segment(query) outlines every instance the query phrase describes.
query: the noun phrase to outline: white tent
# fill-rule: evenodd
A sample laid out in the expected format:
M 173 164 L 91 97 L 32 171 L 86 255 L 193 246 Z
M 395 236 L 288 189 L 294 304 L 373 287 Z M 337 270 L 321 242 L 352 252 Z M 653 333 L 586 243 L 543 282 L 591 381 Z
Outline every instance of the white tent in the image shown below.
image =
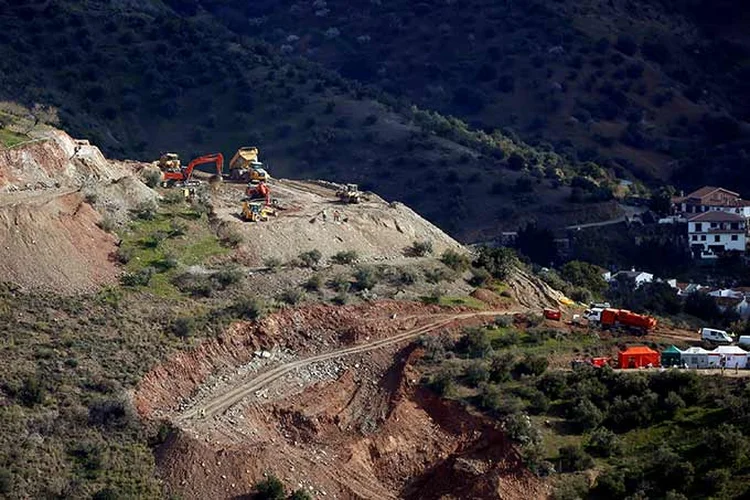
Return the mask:
M 720 360 L 723 355 L 726 360 L 725 368 L 746 368 L 748 359 L 748 352 L 737 346 L 720 346 L 710 353 L 713 354 L 718 354 Z
M 709 351 L 699 347 L 691 347 L 681 352 L 681 357 L 682 363 L 687 365 L 690 368 L 709 368 Z

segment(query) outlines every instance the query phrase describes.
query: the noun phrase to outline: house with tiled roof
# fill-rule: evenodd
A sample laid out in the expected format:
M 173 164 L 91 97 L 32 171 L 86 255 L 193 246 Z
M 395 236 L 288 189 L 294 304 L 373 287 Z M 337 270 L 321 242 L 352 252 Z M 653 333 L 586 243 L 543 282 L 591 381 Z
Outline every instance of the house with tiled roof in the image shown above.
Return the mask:
M 714 259 L 728 252 L 745 253 L 747 241 L 747 220 L 743 215 L 721 211 L 708 211 L 692 215 L 688 219 L 688 241 L 693 255 L 697 258 Z
M 745 200 L 737 193 L 721 187 L 705 186 L 687 195 L 674 198 L 673 203 L 678 214 L 682 214 L 685 218 L 689 218 L 691 215 L 714 211 L 726 212 L 740 215 L 746 218 L 750 218 L 750 201 Z

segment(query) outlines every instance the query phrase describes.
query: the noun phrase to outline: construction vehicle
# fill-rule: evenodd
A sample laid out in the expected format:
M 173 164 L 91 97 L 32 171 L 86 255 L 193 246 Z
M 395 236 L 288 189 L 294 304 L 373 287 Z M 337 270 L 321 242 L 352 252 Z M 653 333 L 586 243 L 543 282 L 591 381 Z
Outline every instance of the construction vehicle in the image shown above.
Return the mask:
M 213 163 L 216 165 L 216 174 L 219 179 L 222 177 L 223 164 L 224 160 L 222 153 L 215 153 L 198 157 L 194 159 L 186 166 L 181 167 L 176 171 L 164 171 L 162 175 L 162 184 L 164 187 L 179 186 L 186 186 L 198 184 L 199 183 L 191 178 L 195 167 L 202 164 Z
M 229 164 L 229 179 L 233 181 L 242 182 L 264 182 L 270 179 L 268 172 L 263 168 L 263 164 L 258 159 L 259 150 L 255 147 L 241 147 L 232 158 Z
M 361 193 L 358 188 L 358 184 L 345 184 L 347 185 L 337 190 L 336 195 L 342 202 L 346 203 L 357 204 L 361 202 Z
M 156 165 L 163 171 L 178 172 L 180 169 L 180 161 L 179 156 L 175 153 L 162 153 Z
M 638 314 L 628 310 L 607 308 L 603 309 L 595 308 L 585 312 L 584 315 L 589 322 L 594 322 L 599 324 L 606 329 L 621 327 L 644 334 L 652 330 L 657 326 L 657 322 L 656 318 L 650 316 Z
M 241 216 L 244 221 L 254 222 L 267 221 L 270 216 L 276 216 L 276 212 L 274 208 L 259 202 L 244 201 L 242 207 Z
M 249 182 L 246 191 L 246 199 L 249 201 L 253 200 L 262 199 L 265 201 L 265 205 L 271 205 L 270 190 L 265 182 Z

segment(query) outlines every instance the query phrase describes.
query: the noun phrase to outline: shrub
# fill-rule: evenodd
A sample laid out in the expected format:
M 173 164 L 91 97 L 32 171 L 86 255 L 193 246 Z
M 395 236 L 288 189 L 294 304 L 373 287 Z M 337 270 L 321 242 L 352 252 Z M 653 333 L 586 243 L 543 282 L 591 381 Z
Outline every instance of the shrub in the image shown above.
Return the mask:
M 435 374 L 430 378 L 430 387 L 440 395 L 446 397 L 450 397 L 455 393 L 457 373 L 456 367 L 453 365 L 445 365 Z
M 213 293 L 216 284 L 208 274 L 195 274 L 187 272 L 174 277 L 172 282 L 181 292 L 189 294 L 196 297 L 210 297 Z
M 442 253 L 440 260 L 443 264 L 457 272 L 463 272 L 467 270 L 470 266 L 470 262 L 469 258 L 465 255 L 455 251 L 449 249 Z
M 298 259 L 302 267 L 314 267 L 321 261 L 322 255 L 320 251 L 315 249 L 299 254 Z
M 509 438 L 526 446 L 541 442 L 541 434 L 527 415 L 516 411 L 508 416 L 503 423 L 504 427 Z
M 301 489 L 297 489 L 299 490 L 296 490 L 290 495 L 289 500 L 313 500 L 313 498 L 310 494 L 305 491 Z
M 470 387 L 478 387 L 481 383 L 489 382 L 490 372 L 486 362 L 477 360 L 466 365 L 464 372 L 464 378 Z
M 452 278 L 451 274 L 443 268 L 435 268 L 431 269 L 426 269 L 423 271 L 425 278 L 429 283 L 433 284 L 437 284 L 443 281 L 448 280 Z
M 121 429 L 126 427 L 132 422 L 133 416 L 132 412 L 128 404 L 124 400 L 117 398 L 107 398 L 93 401 L 89 406 L 88 419 L 90 425 L 114 429 Z
M 605 427 L 599 427 L 590 434 L 585 447 L 587 451 L 598 457 L 609 457 L 615 455 L 619 455 L 622 451 L 622 443 L 615 433 Z
M 264 266 L 273 271 L 277 270 L 281 267 L 282 263 L 280 259 L 273 257 L 269 257 L 263 261 Z
M 492 353 L 492 348 L 489 337 L 486 334 L 485 330 L 475 327 L 465 328 L 464 334 L 457 344 L 456 347 L 458 351 L 466 354 L 472 358 L 483 358 Z
M 195 329 L 196 325 L 195 318 L 188 316 L 182 316 L 175 318 L 171 325 L 171 329 L 174 334 L 181 338 L 186 338 L 192 335 Z
M 127 248 L 123 247 L 119 247 L 116 252 L 115 256 L 117 260 L 120 264 L 127 264 L 133 258 L 133 253 L 132 249 Z
M 162 175 L 161 172 L 154 170 L 149 170 L 144 173 L 144 181 L 147 186 L 151 188 L 157 187 L 161 182 Z
M 31 407 L 40 404 L 44 401 L 45 391 L 44 387 L 39 379 L 36 375 L 32 375 L 25 377 L 18 394 L 18 398 L 23 405 Z
M 7 494 L 11 491 L 13 484 L 13 478 L 12 474 L 8 469 L 4 468 L 0 468 L 0 494 Z
M 223 289 L 229 286 L 239 283 L 242 279 L 244 275 L 241 269 L 237 267 L 231 266 L 219 270 L 212 275 L 212 279 L 217 282 L 218 286 Z
M 572 445 L 559 448 L 559 455 L 558 459 L 561 472 L 576 472 L 590 469 L 594 464 L 593 458 L 581 448 L 579 446 Z
M 519 378 L 525 375 L 536 376 L 543 374 L 546 370 L 548 366 L 548 360 L 542 356 L 535 356 L 527 354 L 523 359 L 517 362 L 512 371 L 514 377 Z
M 412 269 L 408 268 L 398 269 L 398 274 L 394 278 L 394 280 L 397 284 L 406 286 L 415 284 L 418 280 L 418 276 L 417 272 Z
M 260 317 L 265 313 L 266 308 L 263 302 L 259 299 L 248 296 L 241 296 L 233 302 L 233 303 L 230 307 L 230 311 L 235 315 L 240 318 L 252 320 Z
M 116 228 L 116 224 L 115 220 L 111 216 L 105 215 L 97 224 L 99 228 L 106 232 L 110 233 Z
M 149 283 L 154 273 L 154 269 L 152 267 L 148 267 L 143 269 L 136 272 L 130 273 L 126 273 L 122 276 L 120 280 L 123 285 L 132 287 L 141 286 L 147 286 Z
M 151 201 L 144 201 L 139 203 L 133 211 L 134 214 L 137 218 L 145 220 L 150 220 L 154 219 L 158 207 L 155 202 Z
M 298 289 L 293 288 L 289 288 L 280 294 L 279 299 L 283 302 L 292 305 L 298 304 L 304 300 L 305 296 L 304 292 Z
M 358 259 L 358 255 L 356 251 L 352 250 L 348 250 L 350 251 L 345 251 L 339 252 L 332 256 L 330 260 L 336 264 L 350 264 L 354 262 Z
M 308 279 L 302 286 L 306 291 L 311 292 L 319 291 L 323 283 L 322 277 L 316 273 Z
M 432 241 L 428 240 L 422 241 L 414 241 L 411 246 L 407 248 L 406 255 L 414 257 L 422 257 L 431 254 L 433 251 L 433 245 Z
M 604 419 L 604 416 L 600 410 L 587 398 L 580 398 L 571 409 L 569 413 L 569 419 L 579 431 L 586 431 L 595 428 L 601 424 Z
M 258 500 L 283 500 L 285 497 L 285 489 L 283 483 L 275 476 L 269 474 L 266 479 L 257 483 L 255 486 L 256 493 L 254 498 Z
M 367 267 L 359 267 L 354 274 L 354 277 L 356 281 L 355 285 L 358 290 L 368 290 L 372 289 L 376 285 L 378 281 L 378 277 L 376 272 L 373 268 Z
M 349 299 L 349 297 L 345 291 L 342 291 L 337 293 L 335 297 L 332 300 L 332 302 L 338 305 L 344 305 L 348 303 Z
M 476 287 L 481 287 L 485 286 L 490 282 L 492 277 L 489 271 L 483 268 L 472 268 L 471 272 L 472 276 L 469 280 L 469 284 Z
M 344 275 L 340 274 L 332 277 L 328 282 L 328 286 L 335 291 L 340 293 L 344 293 L 348 292 L 351 286 L 351 281 Z
M 508 276 L 514 267 L 519 263 L 515 252 L 511 249 L 506 247 L 492 248 L 484 246 L 480 249 L 479 254 L 474 264 L 476 267 L 485 269 L 495 278 L 503 280 Z
M 222 244 L 227 247 L 233 248 L 237 248 L 243 241 L 243 236 L 237 231 L 227 228 L 223 228 L 220 232 L 219 237 Z

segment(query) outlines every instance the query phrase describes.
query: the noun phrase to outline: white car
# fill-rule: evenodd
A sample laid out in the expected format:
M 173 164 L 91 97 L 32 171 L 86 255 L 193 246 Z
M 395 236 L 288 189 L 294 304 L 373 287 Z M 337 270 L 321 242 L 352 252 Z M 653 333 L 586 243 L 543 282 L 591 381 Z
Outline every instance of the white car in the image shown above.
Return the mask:
M 726 331 L 704 327 L 699 330 L 702 340 L 711 342 L 717 344 L 731 344 L 733 341 L 733 339 Z

